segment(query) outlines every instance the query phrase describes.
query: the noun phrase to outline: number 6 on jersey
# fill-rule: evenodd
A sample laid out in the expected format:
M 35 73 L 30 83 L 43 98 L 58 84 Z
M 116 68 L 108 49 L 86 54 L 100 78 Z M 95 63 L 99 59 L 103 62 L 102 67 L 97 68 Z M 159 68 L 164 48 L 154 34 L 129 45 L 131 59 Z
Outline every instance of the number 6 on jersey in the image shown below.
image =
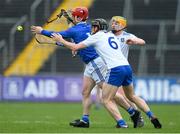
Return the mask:
M 109 45 L 114 49 L 118 49 L 118 44 L 115 42 L 114 37 L 109 37 L 108 40 Z

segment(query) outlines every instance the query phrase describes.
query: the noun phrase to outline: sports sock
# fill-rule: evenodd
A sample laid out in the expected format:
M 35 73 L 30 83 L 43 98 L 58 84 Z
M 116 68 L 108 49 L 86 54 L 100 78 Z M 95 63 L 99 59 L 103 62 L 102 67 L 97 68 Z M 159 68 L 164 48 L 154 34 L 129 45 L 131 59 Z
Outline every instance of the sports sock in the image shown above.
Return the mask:
M 133 116 L 135 113 L 135 109 L 133 107 L 129 107 L 131 108 L 128 108 L 127 112 L 131 115 L 129 116 Z
M 118 120 L 117 123 L 120 127 L 121 126 L 126 125 L 125 121 L 122 119 L 120 120 Z
M 154 117 L 153 116 L 153 113 L 151 111 L 147 111 L 149 112 L 146 112 L 146 115 L 150 118 Z
M 82 118 L 83 121 L 88 122 L 89 122 L 89 115 L 83 115 Z

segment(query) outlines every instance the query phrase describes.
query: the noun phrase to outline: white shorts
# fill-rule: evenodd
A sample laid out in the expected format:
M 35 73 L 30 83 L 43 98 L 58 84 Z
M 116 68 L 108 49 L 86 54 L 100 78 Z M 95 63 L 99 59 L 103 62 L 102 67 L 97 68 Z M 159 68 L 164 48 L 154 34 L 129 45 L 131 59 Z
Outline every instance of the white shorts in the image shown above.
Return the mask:
M 91 61 L 87 64 L 86 65 L 84 73 L 84 77 L 85 76 L 92 78 L 96 83 L 96 84 L 100 82 L 104 82 L 105 80 L 105 76 L 107 71 L 107 67 L 105 63 L 101 57 L 99 57 Z

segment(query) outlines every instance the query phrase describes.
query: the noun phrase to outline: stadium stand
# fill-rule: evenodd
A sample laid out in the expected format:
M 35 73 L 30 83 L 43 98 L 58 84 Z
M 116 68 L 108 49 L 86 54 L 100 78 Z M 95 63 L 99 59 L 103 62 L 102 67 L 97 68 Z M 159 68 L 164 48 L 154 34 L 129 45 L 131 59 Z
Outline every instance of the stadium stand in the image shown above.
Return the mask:
M 0 39 L 0 40 L 4 40 L 2 39 L 8 40 L 8 38 L 9 32 L 11 28 L 13 25 L 14 24 L 7 24 L 1 23 L 0 30 L 2 33 L 3 31 L 3 35 L 1 32 Z
M 138 67 L 140 65 L 136 64 L 140 61 L 138 60 L 140 55 L 140 50 L 132 49 L 130 49 L 129 53 L 131 53 L 128 58 L 129 58 L 130 61 L 132 61 L 134 62 L 131 62 L 132 68 L 134 73 L 137 74 L 138 72 L 137 73 Z
M 96 0 L 93 5 L 90 9 L 90 14 L 89 18 L 92 19 L 101 17 L 104 18 L 109 19 L 113 16 L 111 15 L 120 15 L 123 11 L 124 1 L 126 0 Z
M 175 20 L 176 15 L 177 3 L 179 1 L 175 0 L 142 0 L 134 1 L 132 0 L 133 10 L 133 18 L 136 19 L 154 20 L 163 20 Z
M 157 25 L 149 25 L 143 24 L 145 25 L 131 24 L 133 25 L 129 25 L 127 29 L 128 32 L 133 33 L 137 36 L 143 38 L 146 42 L 146 43 L 155 45 L 156 44 L 158 39 L 158 35 L 159 25 L 155 24 Z
M 22 0 L 2 0 L 4 1 L 0 3 L 0 7 L 2 7 L 2 9 L 0 13 L 1 25 L 0 29 L 3 34 L 1 34 L 0 39 L 5 39 L 8 44 L 9 49 L 12 45 L 10 42 L 9 37 L 10 39 L 10 32 L 18 21 L 20 20 L 22 16 L 27 16 L 27 20 L 23 23 L 21 25 L 27 26 L 26 29 L 26 31 L 20 32 L 15 31 L 13 37 L 14 35 L 13 47 L 14 45 L 14 50 L 13 59 L 10 59 L 12 58 L 10 58 L 12 54 L 9 55 L 9 64 L 12 63 L 12 62 L 15 57 L 19 55 L 21 51 L 25 48 L 27 43 L 28 43 L 31 38 L 30 25 L 31 25 L 29 19 L 30 21 L 30 9 L 33 4 L 33 3 L 38 0 L 34 0 L 25 2 Z M 51 2 L 48 0 L 45 2 L 46 1 L 42 1 L 40 5 L 38 7 L 36 12 L 38 12 L 37 16 L 38 20 L 37 19 L 39 25 L 42 25 L 49 16 L 45 15 L 44 11 L 46 10 L 45 6 L 48 1 L 49 3 L 48 10 L 49 8 L 49 14 L 51 14 L 57 6 L 63 0 L 53 0 L 53 2 Z M 13 22 L 10 21 L 13 20 Z
M 30 6 L 33 2 L 33 0 L 28 1 L 20 0 L 1 0 L 0 8 L 1 7 L 0 17 L 20 17 L 24 15 L 25 14 L 29 14 Z
M 164 63 L 165 69 L 165 74 L 178 74 L 176 75 L 180 74 L 180 69 L 178 69 L 180 67 L 180 62 L 179 61 L 180 57 L 180 53 L 179 55 L 180 51 L 178 50 L 169 50 L 164 53 L 166 53 L 165 56 L 165 65 Z M 178 68 L 176 69 L 174 68 Z
M 49 72 L 54 72 L 50 69 L 55 68 L 56 71 L 62 73 L 67 73 L 82 72 L 83 68 L 83 64 L 79 58 L 78 56 L 77 56 L 73 58 L 72 59 L 71 51 L 66 49 L 58 49 L 57 48 L 56 53 L 55 53 L 51 55 L 50 60 L 48 60 L 40 70 L 40 72 L 46 73 Z M 53 66 L 52 63 L 54 61 L 56 62 L 55 67 L 51 67 Z
M 175 25 L 166 25 L 167 37 L 167 44 L 172 45 L 179 45 L 180 43 L 179 36 L 180 38 L 180 32 L 175 32 L 174 28 L 175 30 Z
M 160 72 L 160 63 L 159 59 L 156 58 L 156 51 L 152 50 L 148 50 L 150 51 L 147 51 L 147 60 L 148 60 L 147 64 L 148 62 L 147 66 L 148 74 L 156 75 L 157 74 Z
M 177 72 L 179 72 L 180 64 L 179 60 L 180 44 L 179 38 L 180 36 L 180 29 L 178 29 L 177 25 L 180 25 L 180 20 L 178 20 L 180 1 L 178 0 L 140 0 L 136 1 L 132 0 L 94 0 L 93 5 L 89 9 L 89 21 L 95 18 L 103 17 L 108 20 L 115 15 L 126 15 L 128 22 L 128 27 L 127 31 L 131 32 L 140 37 L 146 40 L 147 44 L 145 48 L 146 55 L 142 56 L 141 54 L 142 50 L 140 47 L 131 47 L 129 58 L 129 60 L 133 67 L 133 69 L 138 76 L 138 73 L 145 75 L 177 75 Z M 27 25 L 30 26 L 31 21 L 31 17 L 30 8 L 34 2 L 39 0 L 26 1 L 22 0 L 3 0 L 0 4 L 1 11 L 0 14 L 0 20 L 1 24 L 0 28 L 1 32 L 0 39 L 1 40 L 5 39 L 9 48 L 9 39 L 10 31 L 15 23 L 16 22 L 6 23 L 2 21 L 5 19 L 19 19 L 26 14 L 27 18 Z M 78 73 L 83 71 L 83 65 L 78 58 L 72 58 L 70 51 L 64 49 L 58 48 L 55 53 L 52 54 L 39 71 L 39 74 L 51 72 L 55 73 L 72 72 Z M 50 2 L 47 0 L 40 3 L 36 10 L 36 14 L 34 24 L 43 25 L 45 21 L 50 15 L 54 10 L 63 0 L 54 0 Z M 15 39 L 14 41 L 15 45 L 14 50 L 15 53 L 13 58 L 15 58 L 24 48 L 31 39 L 31 32 L 24 31 L 27 32 L 24 34 L 16 32 L 14 35 Z M 141 61 L 144 56 L 146 57 L 146 65 L 142 65 Z M 148 71 L 144 72 L 139 72 L 140 65 Z M 126 11 L 127 7 L 129 7 L 133 10 Z M 1 73 L 6 69 L 0 68 Z M 8 60 L 9 66 L 12 60 Z M 50 12 L 46 12 L 48 8 Z M 2 60 L 0 60 L 0 64 L 2 64 Z
M 12 62 L 11 66 L 10 66 L 4 71 L 4 75 L 6 76 L 15 75 L 36 75 L 39 70 L 48 58 L 54 51 L 56 48 L 56 46 L 46 46 L 42 47 L 37 45 L 37 42 L 35 42 L 35 39 L 32 39 L 27 45 L 24 50 L 22 50 L 21 54 L 20 52 L 17 58 Z M 57 14 L 59 14 L 60 9 L 67 9 L 76 7 L 82 5 L 80 6 L 85 6 L 89 7 L 90 4 L 91 6 L 92 0 L 86 1 L 79 0 L 72 4 L 71 6 L 72 2 L 70 1 L 63 1 L 61 5 L 60 3 L 57 8 L 53 13 L 51 16 L 51 19 L 57 16 Z M 36 17 L 38 16 L 37 13 L 39 13 L 34 11 L 35 9 L 36 11 L 39 5 L 40 7 L 41 3 L 41 2 L 45 2 L 44 7 L 44 12 L 41 12 L 41 16 L 44 15 L 48 16 L 47 15 L 46 12 L 49 8 L 46 6 L 50 4 L 45 4 L 49 1 L 35 0 L 31 7 L 30 18 L 30 22 L 32 25 L 36 24 Z M 61 21 L 63 23 L 53 23 L 44 25 L 45 30 L 46 29 L 50 29 L 56 31 L 58 31 L 66 29 L 67 26 L 65 19 Z M 13 44 L 15 42 L 13 41 L 9 41 Z M 38 6 L 35 8 L 33 7 Z M 42 10 L 43 9 L 39 10 L 42 11 Z M 39 26 L 39 21 L 38 24 Z M 13 57 L 15 56 L 10 56 Z

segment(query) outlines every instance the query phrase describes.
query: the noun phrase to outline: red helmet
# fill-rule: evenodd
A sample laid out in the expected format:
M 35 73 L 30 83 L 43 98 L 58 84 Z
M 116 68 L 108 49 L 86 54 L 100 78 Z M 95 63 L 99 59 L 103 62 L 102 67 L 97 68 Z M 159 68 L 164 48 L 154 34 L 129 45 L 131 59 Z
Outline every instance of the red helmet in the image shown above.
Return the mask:
M 78 7 L 72 10 L 72 14 L 73 16 L 77 16 L 83 18 L 83 22 L 84 21 L 88 19 L 88 9 L 85 7 Z

